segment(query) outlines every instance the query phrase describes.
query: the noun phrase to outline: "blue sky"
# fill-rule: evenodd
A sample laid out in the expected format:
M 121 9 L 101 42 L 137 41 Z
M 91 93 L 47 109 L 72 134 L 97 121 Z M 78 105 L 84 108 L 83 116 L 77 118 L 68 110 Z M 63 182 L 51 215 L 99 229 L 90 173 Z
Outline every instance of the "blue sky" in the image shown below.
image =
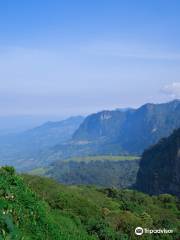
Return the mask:
M 104 109 L 110 109 L 130 106 L 135 107 L 148 102 L 164 102 L 180 96 L 180 0 L 153 0 L 149 1 L 141 0 L 89 0 L 85 1 L 61 0 L 33 0 L 29 1 L 17 0 L 0 1 L 0 116 L 15 116 L 20 115 L 43 116 L 47 118 L 54 116 L 61 118 L 72 115 L 87 114 Z

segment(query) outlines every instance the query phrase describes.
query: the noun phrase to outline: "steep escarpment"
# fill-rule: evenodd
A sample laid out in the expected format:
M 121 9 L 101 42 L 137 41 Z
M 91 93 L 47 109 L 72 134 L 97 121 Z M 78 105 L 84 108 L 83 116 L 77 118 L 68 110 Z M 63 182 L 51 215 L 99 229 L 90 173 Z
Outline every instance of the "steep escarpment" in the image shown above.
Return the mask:
M 170 137 L 162 139 L 155 145 L 144 152 L 141 158 L 139 171 L 137 177 L 137 181 L 136 185 L 138 190 L 151 194 L 171 193 L 180 197 L 180 129 L 174 131 Z
M 89 115 L 83 122 L 74 134 L 73 136 L 73 140 L 80 141 L 111 141 L 117 139 L 119 133 L 125 122 L 127 118 L 127 113 L 132 110 L 127 111 L 123 111 L 115 110 L 113 111 L 105 111 L 99 112 L 95 114 Z
M 120 152 L 127 153 L 142 153 L 144 149 L 157 142 L 160 138 L 165 137 L 171 134 L 174 129 L 180 127 L 180 100 L 175 100 L 169 103 L 159 104 L 146 104 L 139 108 L 138 109 L 122 111 L 118 110 L 114 111 L 105 111 L 90 115 L 84 121 L 73 135 L 73 141 L 76 143 L 81 143 L 81 149 L 84 142 L 84 145 L 96 143 L 96 147 L 98 143 L 99 149 L 108 149 L 109 153 L 114 153 L 114 151 L 117 151 L 117 145 Z M 97 151 L 97 146 L 95 150 L 93 151 Z

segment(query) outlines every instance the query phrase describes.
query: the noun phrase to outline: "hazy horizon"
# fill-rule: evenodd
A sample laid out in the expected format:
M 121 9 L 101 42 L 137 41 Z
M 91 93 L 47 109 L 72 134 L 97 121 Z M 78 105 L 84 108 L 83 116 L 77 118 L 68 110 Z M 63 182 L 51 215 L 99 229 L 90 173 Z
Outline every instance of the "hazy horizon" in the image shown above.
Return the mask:
M 45 123 L 49 121 L 56 122 L 65 120 L 69 118 L 74 117 L 80 116 L 85 117 L 89 115 L 100 111 L 111 110 L 118 110 L 123 109 L 121 110 L 133 108 L 136 109 L 144 105 L 149 103 L 156 104 L 167 103 L 165 102 L 148 102 L 138 106 L 134 106 L 120 107 L 110 109 L 107 108 L 103 109 L 99 109 L 99 111 L 90 112 L 85 114 L 77 114 L 79 113 L 72 115 L 53 115 L 9 115 L 1 116 L 0 119 L 0 134 L 3 133 L 9 133 L 22 131 L 30 129 L 36 127 Z M 180 100 L 180 99 L 173 99 L 170 101 L 176 100 Z

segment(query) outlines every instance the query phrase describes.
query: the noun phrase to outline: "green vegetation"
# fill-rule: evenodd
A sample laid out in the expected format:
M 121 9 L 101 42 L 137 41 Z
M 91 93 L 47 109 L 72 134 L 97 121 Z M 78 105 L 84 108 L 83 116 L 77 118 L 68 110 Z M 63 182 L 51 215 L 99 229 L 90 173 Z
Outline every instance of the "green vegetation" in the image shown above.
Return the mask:
M 60 239 L 65 240 L 69 239 L 86 240 L 86 239 L 91 240 L 95 239 L 95 238 L 88 236 L 83 226 L 61 212 L 61 214 L 57 208 L 57 210 L 50 208 L 49 204 L 37 197 L 35 193 L 26 186 L 23 181 L 22 177 L 18 176 L 14 174 L 14 169 L 10 167 L 5 167 L 0 169 L 0 239 L 13 240 L 29 240 L 34 239 L 40 240 L 44 239 L 51 240 L 58 240 Z
M 134 233 L 135 227 L 139 226 L 151 228 L 165 228 L 174 230 L 174 234 L 160 235 L 143 235 L 140 239 L 174 240 L 180 238 L 180 223 L 179 219 L 180 213 L 180 201 L 171 195 L 163 195 L 152 197 L 142 193 L 130 190 L 119 190 L 108 188 L 104 189 L 100 189 L 90 186 L 63 186 L 50 179 L 42 177 L 26 175 L 20 176 L 16 175 L 13 168 L 9 167 L 0 168 L 0 239 L 23 240 L 90 240 L 133 240 L 137 239 Z
M 128 156 L 92 156 L 94 157 L 76 158 L 72 158 L 65 161 L 59 161 L 54 163 L 51 167 L 45 174 L 45 175 L 50 177 L 56 180 L 61 183 L 72 185 L 73 184 L 93 185 L 105 187 L 128 188 L 135 184 L 136 180 L 137 173 L 139 168 L 139 160 L 132 160 L 138 157 Z M 43 171 L 35 170 L 33 174 L 37 175 Z M 126 160 L 122 160 L 125 158 Z
M 10 167 L 5 167 L 0 169 L 0 239 L 5 240 L 61 240 L 59 239 L 66 240 L 70 239 L 75 240 L 92 240 L 96 238 L 88 236 L 82 225 L 78 225 L 74 220 L 62 213 L 60 214 L 54 209 L 49 207 L 49 204 L 37 197 L 35 193 L 27 187 L 22 178 L 14 174 L 14 169 Z
M 137 178 L 136 188 L 141 191 L 151 194 L 158 194 L 167 193 L 175 195 L 180 197 L 180 128 L 172 133 L 168 138 L 161 139 L 158 143 L 145 151 L 142 156 L 142 160 L 140 162 L 140 166 Z
M 89 235 L 93 235 L 95 239 L 106 240 L 133 240 L 137 239 L 134 233 L 135 227 L 140 226 L 154 229 L 159 228 L 174 229 L 174 234 L 162 235 L 150 235 L 146 234 L 140 238 L 143 239 L 173 240 L 180 238 L 180 223 L 179 219 L 180 213 L 180 202 L 174 197 L 168 194 L 151 197 L 142 193 L 130 190 L 119 190 L 108 188 L 104 189 L 100 189 L 90 186 L 63 186 L 50 179 L 36 176 L 25 175 L 24 179 L 28 186 L 49 204 L 50 208 L 58 214 L 68 217 L 82 229 L 84 229 Z
M 140 157 L 132 155 L 96 155 L 98 156 L 94 155 L 96 156 L 91 156 L 77 157 L 73 157 L 65 159 L 64 161 L 65 161 L 69 162 L 67 161 L 81 162 L 98 161 L 117 161 L 132 160 L 136 160 L 140 159 Z
M 47 169 L 42 167 L 38 168 L 36 168 L 28 172 L 29 174 L 34 175 L 42 176 L 45 175 L 46 171 L 47 173 Z
M 46 176 L 50 177 L 58 181 L 58 182 L 70 185 L 74 184 L 77 185 L 83 184 L 84 185 L 94 185 L 104 187 L 108 187 L 127 188 L 131 187 L 135 184 L 137 172 L 139 168 L 139 156 L 124 155 L 126 156 L 120 155 L 115 156 L 107 155 L 98 155 L 96 156 L 73 157 L 62 160 L 55 162 L 50 166 L 45 168 L 41 167 L 42 168 L 36 168 L 28 172 L 30 175 Z
M 74 117 L 58 122 L 49 122 L 33 129 L 21 133 L 2 135 L 0 137 L 0 165 L 12 164 L 20 171 L 29 171 L 34 168 L 47 167 L 52 163 L 56 161 L 72 158 L 71 160 L 80 161 L 84 159 L 89 160 L 87 156 L 97 155 L 97 157 L 90 160 L 101 160 L 104 154 L 104 160 L 109 160 L 109 156 L 114 155 L 132 155 L 136 154 L 141 155 L 144 150 L 153 144 L 157 143 L 161 138 L 169 136 L 173 130 L 180 127 L 180 100 L 175 100 L 168 103 L 158 104 L 146 104 L 137 109 L 128 109 L 125 111 L 118 110 L 110 111 L 104 111 L 89 115 L 85 119 L 82 117 Z M 116 161 L 116 156 L 111 158 Z

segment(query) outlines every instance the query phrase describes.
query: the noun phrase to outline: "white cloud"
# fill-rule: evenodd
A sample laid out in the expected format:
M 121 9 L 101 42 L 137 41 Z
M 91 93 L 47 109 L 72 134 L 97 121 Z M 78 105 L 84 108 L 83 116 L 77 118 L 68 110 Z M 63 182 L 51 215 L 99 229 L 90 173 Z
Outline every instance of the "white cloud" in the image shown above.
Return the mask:
M 173 82 L 170 84 L 168 84 L 164 86 L 162 90 L 163 92 L 164 93 L 172 97 L 173 98 L 180 98 L 180 82 Z

